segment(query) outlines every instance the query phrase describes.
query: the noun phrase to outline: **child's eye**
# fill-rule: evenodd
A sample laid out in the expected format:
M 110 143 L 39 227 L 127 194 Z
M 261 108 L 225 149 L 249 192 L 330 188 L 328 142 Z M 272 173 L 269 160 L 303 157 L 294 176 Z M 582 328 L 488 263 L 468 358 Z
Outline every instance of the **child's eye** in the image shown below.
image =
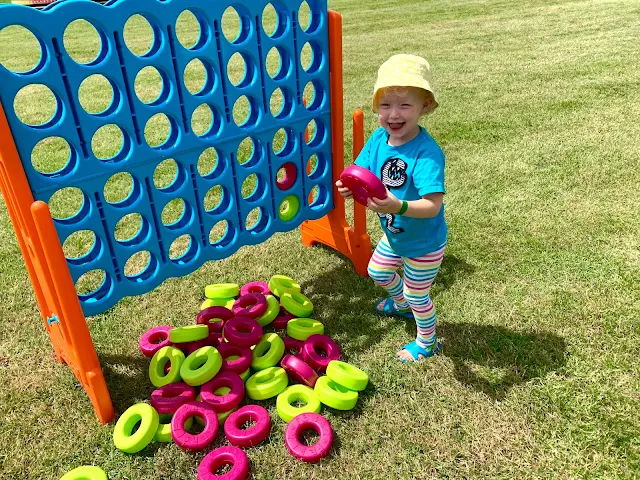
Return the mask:
M 389 106 L 389 104 L 385 103 L 383 103 L 379 105 L 382 108 L 388 108 Z

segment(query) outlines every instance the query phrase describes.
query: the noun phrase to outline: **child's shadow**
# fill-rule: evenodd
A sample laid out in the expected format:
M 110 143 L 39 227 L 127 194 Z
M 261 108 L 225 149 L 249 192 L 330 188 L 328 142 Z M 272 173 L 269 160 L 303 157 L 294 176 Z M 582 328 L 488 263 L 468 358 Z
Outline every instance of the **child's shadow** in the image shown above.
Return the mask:
M 494 399 L 503 400 L 511 387 L 535 378 L 541 378 L 550 372 L 556 371 L 566 364 L 566 345 L 563 337 L 547 332 L 531 332 L 510 330 L 501 326 L 481 325 L 466 323 L 440 323 L 437 328 L 438 337 L 443 339 L 443 354 L 454 362 L 454 375 L 458 381 L 484 393 Z M 414 336 L 415 328 L 414 322 L 407 322 L 407 330 Z
M 149 366 L 151 359 L 141 355 L 137 356 L 121 356 L 110 354 L 98 353 L 98 356 L 117 417 L 128 408 L 138 402 L 147 401 L 155 388 L 151 383 L 149 379 Z

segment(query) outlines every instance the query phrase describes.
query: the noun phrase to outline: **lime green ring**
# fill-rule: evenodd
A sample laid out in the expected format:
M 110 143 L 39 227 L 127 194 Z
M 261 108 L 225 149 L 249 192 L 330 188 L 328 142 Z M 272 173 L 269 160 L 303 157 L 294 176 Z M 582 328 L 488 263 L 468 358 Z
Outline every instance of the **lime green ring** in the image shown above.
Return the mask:
M 128 408 L 121 416 L 116 423 L 113 434 L 113 440 L 116 447 L 121 450 L 127 453 L 135 453 L 140 451 L 146 447 L 153 439 L 158 428 L 159 422 L 159 414 L 151 405 L 143 403 L 138 403 Z M 132 434 L 134 428 L 139 421 L 140 424 L 136 432 Z
M 299 284 L 289 277 L 282 275 L 273 275 L 269 281 L 268 286 L 270 290 L 276 297 L 280 297 L 283 293 L 292 291 L 296 292 L 300 292 L 301 288 Z
M 284 222 L 288 222 L 292 220 L 297 214 L 299 210 L 300 206 L 300 202 L 298 196 L 291 194 L 293 195 L 289 195 L 283 199 L 278 210 L 278 215 L 280 219 Z M 281 210 L 282 206 L 285 202 L 289 202 L 288 203 L 284 210 Z
M 271 295 L 266 295 L 267 305 L 267 309 L 265 313 L 259 317 L 255 319 L 261 326 L 265 326 L 269 324 L 278 316 L 280 309 L 279 301 L 275 296 Z
M 305 385 L 297 384 L 289 387 L 279 394 L 276 401 L 276 405 L 278 414 L 285 422 L 289 422 L 298 415 L 309 412 L 319 413 L 321 409 L 321 402 L 317 397 L 313 389 Z M 301 407 L 295 407 L 291 404 L 299 399 L 303 400 L 307 404 Z
M 310 316 L 313 311 L 313 304 L 306 296 L 299 292 L 285 292 L 280 299 L 281 304 L 288 312 L 297 317 L 305 318 Z
M 181 327 L 173 328 L 169 331 L 169 340 L 173 343 L 185 343 L 204 339 L 208 337 L 209 329 L 207 325 L 199 325 L 190 325 Z
M 65 474 L 60 480 L 108 480 L 106 473 L 100 468 L 96 466 L 81 466 Z
M 201 305 L 200 309 L 203 310 L 210 307 L 215 306 L 220 306 L 225 307 L 231 310 L 235 302 L 235 298 L 220 298 L 216 299 L 206 299 Z
M 329 362 L 326 371 L 326 375 L 332 380 L 348 389 L 356 391 L 361 391 L 365 389 L 368 383 L 368 376 L 365 372 L 358 368 L 345 362 L 334 360 Z
M 247 380 L 250 376 L 251 372 L 249 367 L 246 371 L 240 374 L 241 379 L 246 383 Z
M 222 365 L 223 360 L 221 355 L 215 347 L 209 346 L 205 346 L 196 350 L 187 357 L 180 368 L 180 374 L 184 382 L 191 386 L 199 386 L 211 380 L 219 371 Z
M 180 373 L 181 367 L 185 359 L 184 353 L 176 347 L 166 346 L 155 352 L 149 366 L 149 376 L 153 385 L 158 388 L 168 384 L 179 382 L 181 378 Z M 170 368 L 169 372 L 165 374 L 165 364 L 170 361 Z
M 294 318 L 287 323 L 287 334 L 288 336 L 297 340 L 304 341 L 310 336 L 314 334 L 324 334 L 324 327 L 322 323 L 316 320 L 308 318 Z
M 317 398 L 324 404 L 332 408 L 339 410 L 350 410 L 355 407 L 358 397 L 358 392 L 346 388 L 330 379 L 328 376 L 322 376 L 317 381 L 314 388 Z
M 174 414 L 159 414 L 159 425 L 153 440 L 157 442 L 164 443 L 168 443 L 172 441 L 171 428 L 171 420 Z M 189 417 L 185 423 L 185 429 L 187 430 L 192 427 L 193 421 L 193 417 Z
M 286 389 L 288 382 L 288 378 L 286 372 L 281 367 L 270 367 L 254 374 L 248 379 L 245 386 L 248 396 L 254 400 L 263 400 L 274 397 Z
M 253 350 L 252 355 L 253 360 L 251 366 L 255 370 L 263 370 L 267 368 L 275 366 L 280 360 L 284 354 L 285 348 L 283 339 L 275 333 L 268 333 L 263 335 L 258 343 Z
M 219 284 L 207 285 L 205 288 L 205 297 L 209 299 L 215 299 L 235 297 L 239 295 L 240 288 L 238 284 L 228 283 L 221 283 Z

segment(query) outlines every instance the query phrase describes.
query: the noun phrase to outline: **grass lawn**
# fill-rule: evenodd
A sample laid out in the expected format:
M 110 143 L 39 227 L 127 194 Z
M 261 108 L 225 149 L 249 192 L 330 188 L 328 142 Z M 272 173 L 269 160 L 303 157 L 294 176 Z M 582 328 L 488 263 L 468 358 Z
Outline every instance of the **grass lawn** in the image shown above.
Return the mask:
M 209 263 L 188 277 L 169 280 L 149 294 L 120 301 L 114 308 L 87 321 L 118 413 L 149 396 L 148 360 L 140 355 L 136 341 L 145 330 L 160 324 L 184 325 L 193 323 L 207 283 L 265 280 L 277 272 L 295 277 L 315 305 L 314 315 L 341 346 L 344 359 L 368 371 L 371 381 L 352 412 L 322 410 L 336 432 L 333 454 L 317 465 L 303 464 L 289 455 L 283 443 L 284 423 L 276 416 L 275 401 L 263 402 L 275 423 L 268 441 L 247 451 L 254 478 L 385 479 L 476 478 L 640 478 L 640 383 L 638 365 L 640 349 L 640 122 L 640 70 L 637 66 L 640 4 L 631 0 L 522 0 L 454 0 L 369 2 L 332 0 L 329 5 L 344 15 L 345 112 L 365 109 L 367 136 L 377 125 L 370 111 L 370 95 L 378 66 L 395 52 L 417 53 L 430 59 L 441 106 L 424 124 L 447 153 L 447 216 L 451 234 L 443 267 L 431 292 L 438 312 L 438 334 L 445 347 L 440 357 L 407 366 L 391 358 L 396 350 L 415 336 L 415 325 L 396 319 L 380 319 L 371 309 L 384 292 L 356 274 L 348 261 L 326 248 L 303 248 L 297 231 L 279 234 L 259 246 L 244 248 L 224 261 Z M 173 445 L 153 444 L 138 455 L 126 455 L 113 447 L 113 425 L 99 426 L 87 398 L 69 368 L 55 361 L 4 203 L 0 202 L 0 419 L 0 479 L 57 479 L 76 466 L 93 464 L 105 469 L 111 480 L 192 479 L 204 453 L 186 453 Z M 15 103 L 22 116 L 37 123 L 47 116 L 47 91 L 28 91 Z M 0 62 L 18 67 L 30 61 L 28 47 L 17 46 L 12 32 L 0 32 Z M 49 144 L 41 152 L 41 169 L 53 168 L 65 145 Z M 70 38 L 80 56 L 95 47 L 81 27 Z M 140 78 L 140 96 L 152 100 L 157 86 L 153 71 Z M 86 109 L 100 109 L 99 79 L 85 92 Z M 93 146 L 98 154 L 110 155 L 117 132 L 109 132 Z M 369 215 L 369 232 L 375 242 L 382 236 L 375 216 Z M 86 248 L 86 237 L 64 247 L 70 255 Z M 62 197 L 57 208 L 62 217 L 73 207 L 71 197 Z M 136 228 L 134 217 L 120 227 L 124 239 Z M 161 122 L 144 132 L 152 139 L 163 136 Z M 114 179 L 113 196 L 127 188 L 126 178 Z M 187 18 L 178 33 L 188 41 L 192 32 Z M 133 25 L 132 39 L 142 42 L 143 25 Z M 205 113 L 194 125 L 209 124 Z M 197 67 L 188 81 L 198 83 Z

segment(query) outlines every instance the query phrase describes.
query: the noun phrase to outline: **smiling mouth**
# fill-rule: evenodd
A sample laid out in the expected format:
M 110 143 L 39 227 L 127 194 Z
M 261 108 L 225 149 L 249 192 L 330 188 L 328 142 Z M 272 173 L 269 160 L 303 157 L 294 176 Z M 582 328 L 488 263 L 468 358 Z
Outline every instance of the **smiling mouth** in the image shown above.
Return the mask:
M 389 126 L 391 130 L 400 130 L 404 125 L 404 123 L 388 123 Z

